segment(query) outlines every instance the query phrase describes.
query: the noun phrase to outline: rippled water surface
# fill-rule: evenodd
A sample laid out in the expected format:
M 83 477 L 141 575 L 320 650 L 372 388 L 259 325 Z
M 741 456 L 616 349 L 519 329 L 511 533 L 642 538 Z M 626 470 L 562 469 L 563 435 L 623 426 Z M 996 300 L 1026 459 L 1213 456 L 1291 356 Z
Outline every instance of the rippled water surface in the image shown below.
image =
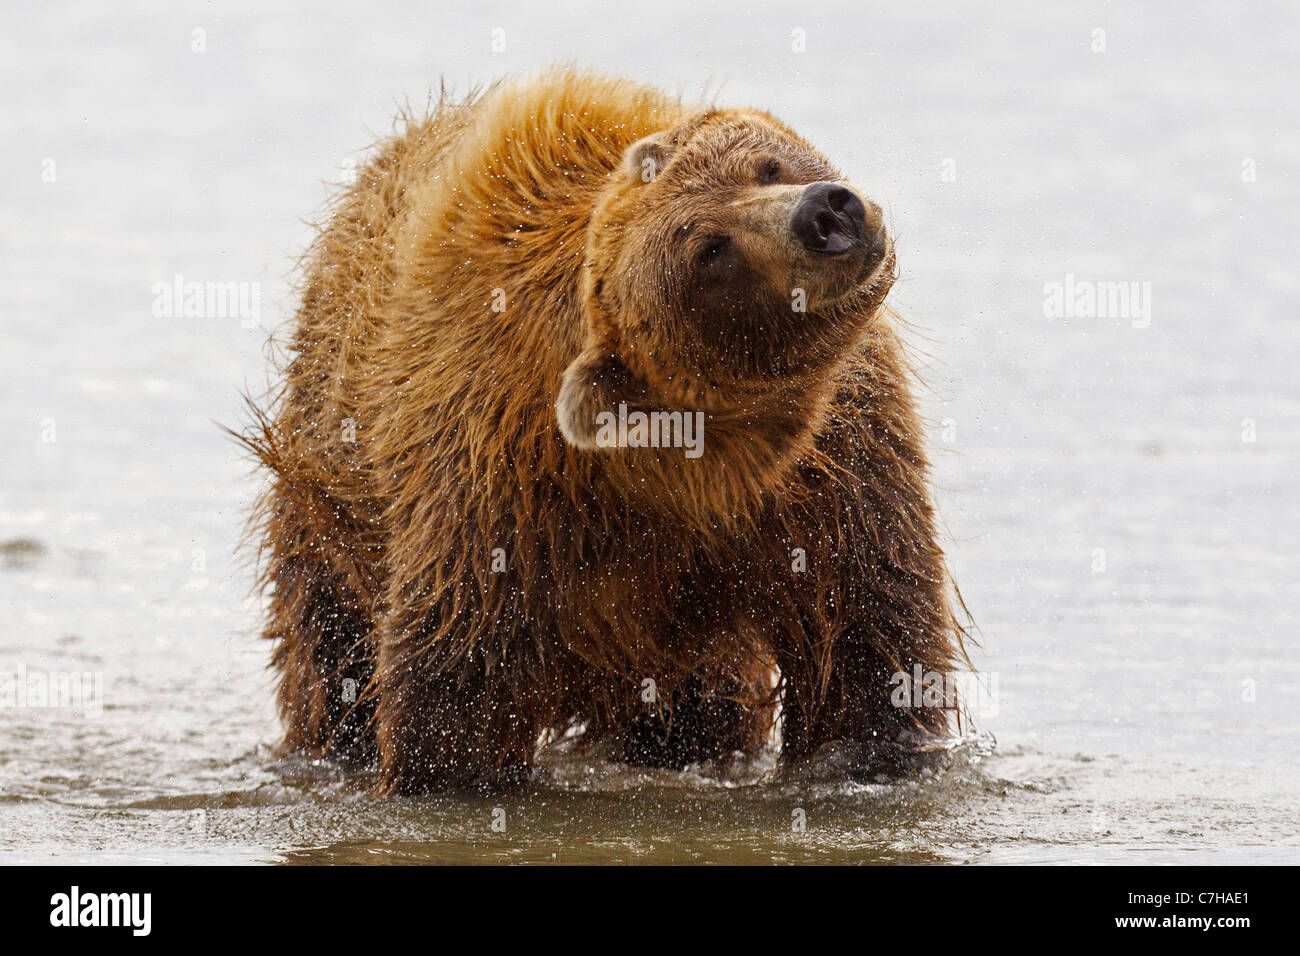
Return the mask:
M 1283 4 L 1179 5 L 1177 22 L 1110 4 L 889 5 L 793 4 L 766 14 L 735 4 L 599 7 L 519 12 L 489 1 L 444 17 L 436 5 L 376 2 L 349 16 L 306 4 L 272 13 L 255 4 L 25 6 L 6 13 L 0 48 L 7 149 L 0 151 L 3 396 L 0 423 L 0 673 L 79 671 L 102 676 L 102 711 L 0 706 L 0 861 L 257 862 L 1300 862 L 1300 666 L 1297 662 L 1300 422 L 1294 236 L 1300 144 L 1294 116 L 1296 10 Z M 250 571 L 235 548 L 257 481 L 215 424 L 239 421 L 239 389 L 264 383 L 266 333 L 291 314 L 291 261 L 310 236 L 303 222 L 406 95 L 416 102 L 441 75 L 456 86 L 564 58 L 774 111 L 820 146 L 890 207 L 904 275 L 893 294 L 923 367 L 939 498 L 954 572 L 978 626 L 977 666 L 998 676 L 998 709 L 941 770 L 901 783 L 846 782 L 830 758 L 777 777 L 766 758 L 749 766 L 653 775 L 559 749 L 536 788 L 506 797 L 373 800 L 362 778 L 274 754 L 277 730 Z M 184 277 L 261 283 L 261 321 L 155 318 L 153 283 Z M 1044 285 L 1066 278 L 1151 282 L 1151 320 L 1044 317 Z M 806 29 L 808 53 L 791 53 L 792 30 Z M 490 53 L 495 27 L 506 29 L 506 53 Z M 191 51 L 194 29 L 205 29 L 206 52 Z

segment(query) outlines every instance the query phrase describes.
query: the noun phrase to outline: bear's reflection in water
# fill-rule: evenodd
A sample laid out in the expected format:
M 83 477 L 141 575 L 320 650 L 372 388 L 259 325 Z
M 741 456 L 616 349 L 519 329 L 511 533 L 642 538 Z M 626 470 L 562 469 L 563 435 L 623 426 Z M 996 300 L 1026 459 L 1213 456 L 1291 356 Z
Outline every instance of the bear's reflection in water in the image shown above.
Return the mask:
M 991 777 L 981 766 L 992 748 L 991 738 L 972 738 L 947 750 L 916 755 L 919 766 L 906 779 L 851 780 L 846 774 L 854 759 L 833 746 L 790 768 L 779 769 L 774 750 L 717 764 L 704 764 L 677 771 L 632 767 L 565 740 L 544 750 L 535 782 L 493 795 L 449 794 L 418 798 L 377 798 L 369 794 L 366 775 L 344 775 L 316 761 L 281 761 L 275 766 L 287 789 L 300 793 L 297 815 L 290 806 L 228 812 L 230 825 L 246 825 L 256 818 L 277 828 L 292 827 L 298 848 L 262 857 L 283 864 L 585 863 L 759 863 L 836 862 L 921 864 L 959 861 L 970 858 L 934 836 L 983 803 L 1022 789 Z M 337 837 L 343 817 L 352 836 L 313 846 L 300 845 L 318 820 L 323 832 Z

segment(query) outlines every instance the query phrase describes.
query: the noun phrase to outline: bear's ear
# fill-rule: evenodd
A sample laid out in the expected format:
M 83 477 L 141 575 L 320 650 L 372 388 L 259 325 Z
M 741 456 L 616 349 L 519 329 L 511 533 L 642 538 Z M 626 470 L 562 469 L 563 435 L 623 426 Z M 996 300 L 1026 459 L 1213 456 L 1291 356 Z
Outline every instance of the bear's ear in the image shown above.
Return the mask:
M 560 429 L 566 441 L 578 448 L 590 450 L 602 447 L 597 437 L 602 424 L 597 417 L 608 412 L 617 420 L 619 403 L 634 403 L 644 395 L 644 387 L 616 354 L 606 346 L 591 346 L 580 354 L 566 369 L 555 406 Z
M 670 163 L 676 150 L 676 144 L 673 140 L 671 132 L 662 132 L 649 135 L 635 142 L 624 153 L 624 166 L 629 177 L 635 181 L 643 183 L 652 182 Z

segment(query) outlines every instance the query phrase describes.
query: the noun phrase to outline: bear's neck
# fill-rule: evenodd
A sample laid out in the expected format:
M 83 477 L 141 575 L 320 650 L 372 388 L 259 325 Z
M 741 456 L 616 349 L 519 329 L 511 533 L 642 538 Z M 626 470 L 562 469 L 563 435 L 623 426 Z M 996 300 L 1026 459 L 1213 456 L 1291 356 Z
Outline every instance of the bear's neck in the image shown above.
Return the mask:
M 800 461 L 816 456 L 815 437 L 828 418 L 837 376 L 824 373 L 784 383 L 779 387 L 723 387 L 680 377 L 674 383 L 649 382 L 645 396 L 632 403 L 622 403 L 605 421 L 609 427 L 597 455 L 601 472 L 630 506 L 651 516 L 710 535 L 720 527 L 750 524 L 794 478 Z

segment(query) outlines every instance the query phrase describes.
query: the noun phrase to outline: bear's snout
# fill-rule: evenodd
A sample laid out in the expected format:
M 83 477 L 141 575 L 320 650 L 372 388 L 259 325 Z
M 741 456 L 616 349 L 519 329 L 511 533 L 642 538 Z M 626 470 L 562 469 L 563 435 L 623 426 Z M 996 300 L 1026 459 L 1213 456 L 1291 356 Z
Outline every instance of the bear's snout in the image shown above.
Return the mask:
M 833 182 L 818 182 L 807 186 L 791 214 L 788 227 L 806 250 L 827 255 L 838 255 L 847 252 L 855 246 L 863 244 L 868 237 L 868 216 L 865 204 L 852 190 L 841 184 Z M 870 230 L 874 240 L 877 230 Z

